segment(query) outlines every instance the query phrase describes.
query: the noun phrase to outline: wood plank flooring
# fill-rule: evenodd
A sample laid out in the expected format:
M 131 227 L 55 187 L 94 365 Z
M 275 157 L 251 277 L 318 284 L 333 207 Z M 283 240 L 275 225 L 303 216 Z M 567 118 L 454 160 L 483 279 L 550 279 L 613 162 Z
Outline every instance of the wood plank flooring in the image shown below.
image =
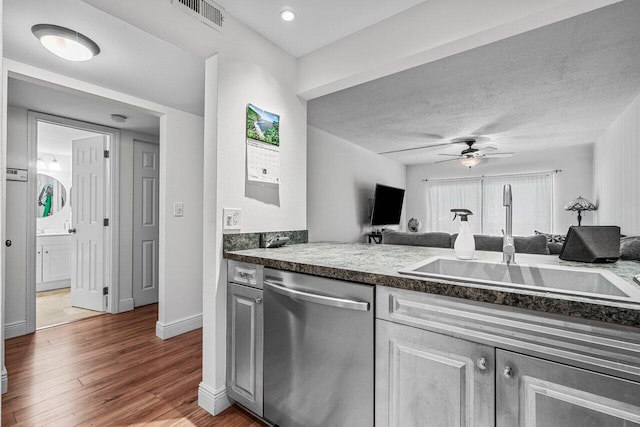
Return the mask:
M 9 375 L 9 390 L 2 398 L 2 426 L 73 426 L 77 425 L 96 426 L 228 426 L 233 427 L 264 426 L 260 421 L 234 406 L 216 417 L 212 416 L 197 405 L 197 390 L 201 377 L 201 364 L 202 330 L 198 330 L 164 341 L 155 336 L 155 323 L 157 319 L 157 305 L 151 305 L 118 315 L 106 314 L 38 331 L 34 334 L 6 340 L 6 365 Z

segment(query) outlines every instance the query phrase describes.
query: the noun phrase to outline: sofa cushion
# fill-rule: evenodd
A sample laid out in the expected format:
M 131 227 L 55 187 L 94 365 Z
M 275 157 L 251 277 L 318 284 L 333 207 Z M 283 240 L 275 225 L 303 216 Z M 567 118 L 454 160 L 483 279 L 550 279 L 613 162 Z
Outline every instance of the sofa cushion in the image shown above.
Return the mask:
M 640 236 L 632 236 L 628 237 L 622 237 L 620 243 L 620 258 L 624 260 L 633 260 L 640 261 Z
M 550 254 L 546 237 L 542 235 L 535 235 L 533 236 L 514 236 L 514 241 L 516 253 L 523 253 L 548 255 Z M 483 251 L 491 251 L 502 252 L 503 240 L 502 236 L 482 235 L 474 235 L 476 250 Z M 452 249 L 458 234 L 454 234 L 451 239 L 452 245 Z
M 428 247 L 451 248 L 451 236 L 449 233 L 439 232 L 428 232 L 422 233 L 406 232 L 402 232 L 390 230 L 383 231 L 382 244 L 422 246 Z

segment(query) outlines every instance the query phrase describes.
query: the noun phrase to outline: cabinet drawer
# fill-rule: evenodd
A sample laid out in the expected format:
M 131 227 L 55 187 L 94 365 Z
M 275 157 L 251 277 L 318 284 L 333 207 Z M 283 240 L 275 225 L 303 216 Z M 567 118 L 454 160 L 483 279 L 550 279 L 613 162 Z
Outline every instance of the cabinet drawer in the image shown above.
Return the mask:
M 228 281 L 246 285 L 262 289 L 263 271 L 263 266 L 253 264 L 243 263 L 231 260 L 228 260 Z

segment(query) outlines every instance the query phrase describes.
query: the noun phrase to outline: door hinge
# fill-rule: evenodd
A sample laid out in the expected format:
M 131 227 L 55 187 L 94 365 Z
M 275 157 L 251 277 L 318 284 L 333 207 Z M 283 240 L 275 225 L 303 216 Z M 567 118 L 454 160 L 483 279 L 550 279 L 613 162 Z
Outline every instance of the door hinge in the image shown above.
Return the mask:
M 110 151 L 108 150 L 104 150 L 104 158 L 108 159 L 109 157 L 110 159 Z
M 105 226 L 109 226 L 109 219 L 107 218 L 106 217 L 103 221 L 103 225 Z
M 103 295 L 108 295 L 108 287 L 103 287 Z

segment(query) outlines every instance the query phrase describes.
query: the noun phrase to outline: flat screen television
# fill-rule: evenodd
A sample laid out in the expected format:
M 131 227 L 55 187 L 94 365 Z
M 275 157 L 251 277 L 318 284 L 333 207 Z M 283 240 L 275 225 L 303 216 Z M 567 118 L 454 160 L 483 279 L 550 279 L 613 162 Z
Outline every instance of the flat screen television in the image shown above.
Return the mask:
M 403 202 L 405 190 L 379 184 L 376 184 L 374 199 L 371 218 L 371 226 L 396 225 L 400 224 Z

